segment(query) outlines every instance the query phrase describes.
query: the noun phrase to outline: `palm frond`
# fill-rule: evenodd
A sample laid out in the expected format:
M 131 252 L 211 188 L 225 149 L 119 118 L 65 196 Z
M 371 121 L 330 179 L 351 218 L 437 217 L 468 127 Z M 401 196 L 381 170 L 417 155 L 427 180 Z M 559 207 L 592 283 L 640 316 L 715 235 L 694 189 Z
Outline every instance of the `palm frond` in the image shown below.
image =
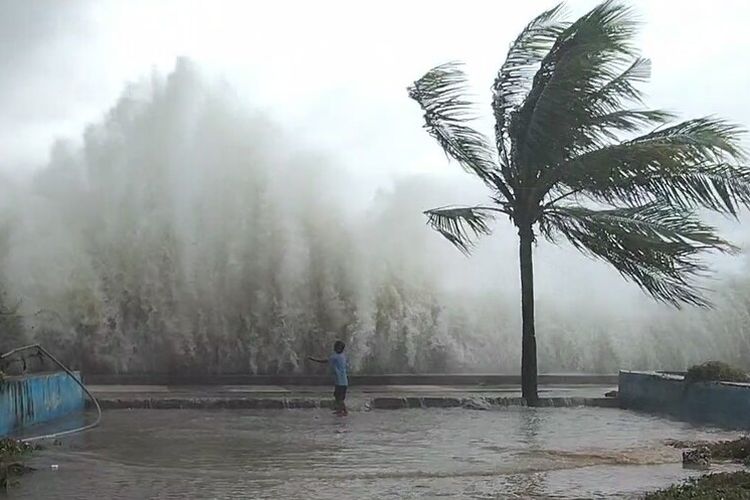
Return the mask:
M 653 203 L 644 206 L 598 210 L 581 207 L 557 207 L 546 212 L 541 225 L 543 234 L 554 242 L 561 235 L 580 251 L 611 264 L 625 277 L 633 281 L 658 300 L 677 306 L 684 303 L 702 306 L 710 305 L 702 296 L 703 289 L 695 283 L 695 278 L 706 275 L 708 270 L 697 258 L 699 253 L 705 251 L 733 252 L 737 249 L 718 236 L 713 228 L 700 222 L 692 213 L 666 204 Z
M 750 168 L 733 164 L 744 159 L 739 139 L 741 131 L 738 127 L 719 119 L 703 118 L 688 121 L 644 135 L 629 141 L 589 152 L 561 165 L 556 171 L 558 190 L 562 187 L 581 192 L 597 200 L 612 204 L 638 205 L 646 202 L 659 200 L 687 208 L 704 207 L 715 211 L 736 215 L 740 206 L 750 207 Z
M 740 127 L 725 120 L 713 117 L 704 117 L 685 121 L 667 128 L 657 130 L 632 140 L 631 143 L 651 143 L 660 141 L 666 144 L 675 144 L 689 148 L 690 152 L 700 158 L 712 158 L 719 161 L 729 157 L 739 160 L 745 159 L 745 154 L 742 149 L 740 137 L 744 130 Z
M 646 126 L 654 126 L 664 124 L 674 117 L 671 113 L 660 110 L 626 110 L 607 111 L 602 114 L 592 114 L 588 119 L 580 121 L 578 130 L 571 133 L 571 144 L 575 144 L 575 149 L 586 152 L 605 147 L 620 140 L 623 133 L 634 133 Z
M 468 125 L 474 118 L 474 106 L 465 96 L 466 78 L 459 63 L 448 63 L 435 67 L 408 88 L 409 96 L 418 102 L 424 112 L 425 128 L 438 142 L 448 157 L 453 158 L 468 171 L 476 175 L 491 187 L 500 191 L 510 202 L 512 194 L 501 178 L 493 150 L 485 136 Z
M 564 10 L 562 4 L 558 4 L 535 18 L 524 28 L 512 44 L 493 84 L 493 111 L 496 122 L 495 129 L 497 148 L 504 157 L 503 166 L 510 167 L 507 131 L 507 125 L 510 120 L 510 114 L 522 104 L 524 98 L 530 89 L 532 77 L 544 57 L 552 47 L 557 39 L 569 23 L 564 23 L 561 19 Z
M 632 43 L 637 24 L 630 9 L 614 1 L 606 1 L 582 17 L 563 32 L 542 62 L 539 70 L 534 77 L 532 89 L 511 124 L 511 135 L 517 146 L 519 163 L 533 170 L 543 169 L 580 152 L 583 147 L 577 143 L 581 138 L 586 139 L 585 126 L 591 119 L 617 110 L 610 91 L 602 93 L 602 89 L 622 75 L 622 67 L 631 67 L 635 56 Z
M 616 110 L 623 101 L 630 101 L 642 104 L 642 93 L 634 84 L 647 82 L 651 74 L 651 65 L 650 60 L 644 58 L 638 57 L 624 71 L 601 86 L 592 97 L 594 100 L 607 105 Z
M 450 206 L 424 211 L 428 218 L 428 224 L 442 235 L 462 252 L 467 255 L 475 243 L 475 239 L 481 235 L 487 235 L 491 233 L 488 222 L 493 219 L 493 213 L 501 210 L 488 207 L 460 207 Z

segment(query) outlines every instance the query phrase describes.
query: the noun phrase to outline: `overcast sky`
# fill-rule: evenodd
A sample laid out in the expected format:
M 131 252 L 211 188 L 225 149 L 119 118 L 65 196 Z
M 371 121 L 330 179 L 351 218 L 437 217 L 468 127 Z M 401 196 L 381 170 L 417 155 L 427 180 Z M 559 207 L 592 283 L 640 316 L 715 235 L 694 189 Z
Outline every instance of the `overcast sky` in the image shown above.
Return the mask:
M 489 86 L 511 40 L 531 17 L 556 3 L 552 1 L 391 1 L 369 2 L 335 1 L 296 2 L 109 0 L 0 0 L 0 168 L 10 170 L 27 169 L 43 163 L 55 137 L 77 138 L 85 124 L 97 120 L 121 92 L 125 82 L 147 77 L 153 69 L 169 72 L 178 56 L 189 56 L 211 75 L 225 78 L 249 104 L 267 109 L 273 117 L 299 133 L 300 138 L 336 153 L 343 163 L 360 171 L 383 174 L 425 171 L 441 174 L 451 168 L 431 140 L 422 130 L 419 109 L 406 95 L 405 87 L 430 67 L 449 60 L 465 60 L 478 100 L 488 112 Z M 750 3 L 739 0 L 704 1 L 662 0 L 631 2 L 644 21 L 641 45 L 644 55 L 653 60 L 653 80 L 647 88 L 650 104 L 692 116 L 716 113 L 747 125 L 750 121 L 747 91 L 750 86 L 750 38 L 746 34 Z M 580 15 L 597 3 L 589 0 L 574 0 L 567 3 L 572 16 Z
M 27 173 L 45 164 L 51 144 L 57 137 L 79 142 L 84 126 L 100 119 L 129 82 L 149 77 L 152 71 L 168 73 L 179 56 L 191 57 L 210 78 L 225 79 L 250 106 L 261 108 L 301 139 L 328 154 L 363 178 L 362 186 L 387 185 L 391 177 L 416 173 L 439 176 L 462 176 L 459 168 L 449 163 L 431 138 L 421 129 L 421 113 L 404 88 L 432 66 L 451 60 L 464 60 L 479 103 L 489 116 L 490 85 L 512 39 L 533 16 L 557 3 L 545 0 L 504 1 L 382 0 L 378 2 L 334 1 L 283 1 L 95 0 L 0 0 L 0 172 Z M 750 3 L 742 0 L 694 1 L 686 0 L 630 1 L 644 22 L 640 42 L 643 55 L 653 60 L 653 79 L 646 89 L 651 106 L 669 109 L 685 117 L 718 114 L 746 126 L 750 124 L 750 106 L 747 94 L 750 84 L 750 39 L 747 35 Z M 567 3 L 572 19 L 598 3 L 591 0 L 573 0 Z M 742 243 L 739 225 L 725 229 Z

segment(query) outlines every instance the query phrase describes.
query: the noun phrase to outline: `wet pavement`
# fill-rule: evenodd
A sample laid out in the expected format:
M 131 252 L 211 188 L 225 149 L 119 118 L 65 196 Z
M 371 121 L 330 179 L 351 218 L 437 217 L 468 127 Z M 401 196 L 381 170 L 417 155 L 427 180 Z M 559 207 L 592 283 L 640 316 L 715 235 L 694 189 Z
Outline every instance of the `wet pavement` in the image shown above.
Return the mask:
M 527 498 L 630 498 L 698 473 L 681 467 L 680 451 L 665 445 L 665 440 L 729 439 L 736 436 L 732 433 L 618 409 L 581 407 L 571 408 L 539 408 L 511 407 L 480 411 L 458 408 L 354 411 L 342 419 L 325 410 L 106 410 L 100 427 L 35 453 L 30 464 L 38 469 L 7 495 L 11 499 L 278 499 Z

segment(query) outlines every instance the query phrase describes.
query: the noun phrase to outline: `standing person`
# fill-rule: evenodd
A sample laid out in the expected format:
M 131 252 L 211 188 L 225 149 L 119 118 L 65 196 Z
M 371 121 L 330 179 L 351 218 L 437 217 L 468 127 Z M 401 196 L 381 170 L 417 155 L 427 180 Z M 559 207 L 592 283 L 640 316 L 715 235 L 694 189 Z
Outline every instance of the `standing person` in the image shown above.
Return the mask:
M 338 416 L 345 416 L 349 413 L 346 408 L 345 401 L 348 386 L 347 365 L 346 357 L 343 352 L 345 348 L 344 342 L 337 340 L 333 347 L 334 353 L 330 355 L 328 359 L 320 359 L 312 357 L 308 357 L 309 360 L 323 364 L 329 364 L 332 370 L 334 378 L 334 408 Z

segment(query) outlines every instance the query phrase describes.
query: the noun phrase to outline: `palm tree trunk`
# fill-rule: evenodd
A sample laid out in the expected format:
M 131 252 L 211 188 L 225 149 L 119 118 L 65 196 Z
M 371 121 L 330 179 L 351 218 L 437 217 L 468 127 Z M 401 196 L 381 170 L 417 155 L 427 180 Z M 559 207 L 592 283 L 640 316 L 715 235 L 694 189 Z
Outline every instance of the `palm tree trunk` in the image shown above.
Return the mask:
M 532 246 L 534 237 L 532 228 L 530 224 L 523 224 L 519 227 L 520 249 L 519 247 L 520 263 L 522 312 L 522 382 L 522 394 L 528 405 L 535 405 L 538 399 L 537 386 L 537 361 L 534 316 L 534 294 Z

